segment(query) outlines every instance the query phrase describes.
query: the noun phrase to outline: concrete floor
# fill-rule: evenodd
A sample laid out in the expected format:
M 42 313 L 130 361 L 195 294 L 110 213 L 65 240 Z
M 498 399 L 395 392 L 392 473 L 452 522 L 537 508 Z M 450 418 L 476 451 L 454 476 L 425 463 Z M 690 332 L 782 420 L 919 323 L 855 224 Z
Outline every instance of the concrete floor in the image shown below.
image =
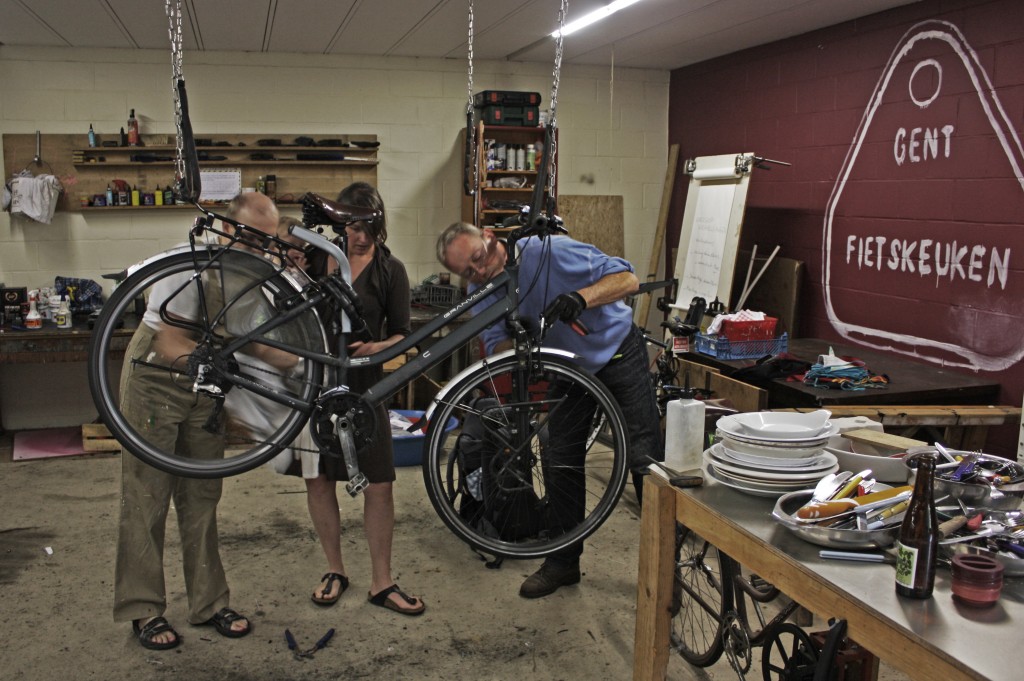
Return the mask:
M 165 674 L 165 678 L 216 679 L 557 679 L 630 679 L 632 674 L 639 510 L 631 491 L 627 491 L 612 517 L 586 545 L 583 582 L 541 600 L 522 600 L 517 594 L 519 584 L 539 563 L 508 561 L 498 570 L 489 569 L 442 525 L 429 506 L 418 468 L 400 468 L 396 489 L 397 528 L 394 545 L 394 572 L 403 588 L 424 598 L 429 608 L 421 618 L 406 618 L 367 604 L 368 566 L 359 502 L 342 499 L 343 544 L 352 587 L 334 608 L 313 605 L 308 598 L 325 566 L 306 512 L 304 488 L 300 481 L 260 470 L 226 480 L 220 510 L 222 553 L 232 591 L 232 606 L 252 619 L 255 633 L 241 640 L 223 639 L 208 628 L 187 626 L 176 529 L 169 526 L 166 565 L 169 605 L 166 615 L 184 637 L 184 644 L 171 652 L 144 651 L 130 635 L 130 626 L 111 621 L 112 583 L 120 468 L 119 456 L 106 454 L 25 462 L 11 462 L 11 433 L 0 437 L 0 584 L 2 588 L 0 679 L 114 679 Z M 307 647 L 333 626 L 338 633 L 313 660 L 295 661 L 286 648 L 283 632 L 288 627 Z M 708 670 L 693 670 L 673 653 L 669 668 L 669 679 L 736 679 L 724 661 Z M 762 677 L 756 665 L 749 678 Z

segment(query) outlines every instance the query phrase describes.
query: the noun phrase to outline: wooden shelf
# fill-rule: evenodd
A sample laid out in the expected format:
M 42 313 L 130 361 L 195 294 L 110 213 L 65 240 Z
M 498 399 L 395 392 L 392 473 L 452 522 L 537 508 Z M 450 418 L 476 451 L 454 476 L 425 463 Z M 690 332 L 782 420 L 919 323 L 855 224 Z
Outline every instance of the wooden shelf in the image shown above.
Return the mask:
M 83 134 L 41 134 L 39 154 L 43 162 L 37 166 L 32 163 L 36 150 L 36 134 L 3 134 L 4 175 L 10 177 L 28 165 L 31 171 L 52 173 L 64 182 L 66 190 L 59 199 L 57 210 L 103 214 L 117 211 L 194 209 L 194 206 L 82 206 L 82 200 L 105 194 L 107 186 L 114 180 L 122 180 L 144 192 L 151 192 L 156 187 L 174 185 L 174 160 L 148 161 L 131 161 L 130 156 L 148 154 L 172 159 L 176 153 L 173 134 L 142 134 L 143 146 L 87 147 L 87 136 Z M 333 198 L 342 188 L 357 180 L 376 185 L 379 147 L 257 145 L 259 139 L 279 139 L 283 142 L 300 137 L 295 134 L 219 134 L 196 136 L 226 142 L 230 145 L 203 145 L 196 149 L 211 156 L 225 156 L 225 160 L 199 161 L 200 169 L 240 168 L 242 188 L 256 187 L 259 176 L 277 175 L 277 196 L 289 200 L 278 205 L 292 205 L 293 199 L 311 191 Z M 319 153 L 344 154 L 343 160 L 297 160 L 296 153 Z M 347 142 L 377 142 L 376 135 L 351 135 L 337 134 L 329 137 Z M 263 153 L 292 158 L 274 159 L 250 159 L 252 153 Z M 111 136 L 97 133 L 101 141 Z
M 528 187 L 512 188 L 480 186 L 474 197 L 463 198 L 463 221 L 474 224 L 474 216 L 480 217 L 475 224 L 479 227 L 489 227 L 507 232 L 509 228 L 495 227 L 495 219 L 518 214 L 519 210 L 513 209 L 498 210 L 486 207 L 487 200 L 484 195 L 522 195 L 533 192 L 538 174 L 536 170 L 505 170 L 487 169 L 485 139 L 492 139 L 501 144 L 523 145 L 532 144 L 536 146 L 536 157 L 538 162 L 542 159 L 545 128 L 538 127 L 505 126 L 487 125 L 480 123 L 475 127 L 477 155 L 475 160 L 480 184 L 484 185 L 486 181 L 504 177 L 520 177 L 533 178 Z

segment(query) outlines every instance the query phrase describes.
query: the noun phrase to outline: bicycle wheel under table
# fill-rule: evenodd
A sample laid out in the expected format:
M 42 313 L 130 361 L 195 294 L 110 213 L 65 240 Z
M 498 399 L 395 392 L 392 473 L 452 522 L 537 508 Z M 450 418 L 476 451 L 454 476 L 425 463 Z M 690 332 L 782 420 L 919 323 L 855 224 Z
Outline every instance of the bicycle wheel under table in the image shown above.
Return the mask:
M 671 611 L 672 618 L 670 635 L 672 645 L 686 661 L 695 666 L 704 667 L 712 665 L 721 657 L 724 647 L 722 634 L 725 628 L 725 613 L 732 599 L 735 562 L 686 526 L 676 524 L 676 550 Z
M 236 347 L 236 339 L 301 303 L 303 297 L 294 281 L 271 261 L 234 249 L 202 247 L 194 254 L 187 249 L 159 256 L 141 266 L 119 285 L 105 305 L 92 334 L 88 369 L 91 394 L 102 419 L 118 442 L 130 453 L 158 469 L 180 476 L 211 478 L 243 473 L 269 460 L 293 442 L 308 419 L 312 404 L 320 391 L 324 372 L 320 362 L 294 352 L 324 353 L 326 345 L 323 328 L 312 308 Z M 167 299 L 160 315 L 149 312 L 132 339 L 123 362 L 112 352 L 112 336 L 124 317 L 133 312 L 137 300 L 155 300 Z M 224 457 L 198 458 L 183 443 L 188 441 L 204 443 L 204 457 L 228 442 Z M 196 383 L 213 387 L 196 391 Z M 292 352 L 279 349 L 285 343 Z
M 543 351 L 534 354 L 523 374 L 512 350 L 484 360 L 456 376 L 435 398 L 424 448 L 423 470 L 427 493 L 437 513 L 456 535 L 476 549 L 507 558 L 537 558 L 582 541 L 599 528 L 611 513 L 625 485 L 627 469 L 625 423 L 617 403 L 602 383 L 576 365 L 562 353 Z

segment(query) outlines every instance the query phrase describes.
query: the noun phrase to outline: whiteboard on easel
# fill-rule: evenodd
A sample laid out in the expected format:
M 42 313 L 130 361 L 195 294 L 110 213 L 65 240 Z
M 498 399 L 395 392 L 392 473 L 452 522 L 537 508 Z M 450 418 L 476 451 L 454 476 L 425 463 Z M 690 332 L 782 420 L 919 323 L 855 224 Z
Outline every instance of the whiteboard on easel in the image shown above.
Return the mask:
M 699 157 L 688 163 L 687 171 L 690 175 L 686 206 L 681 227 L 674 276 L 679 281 L 674 309 L 686 311 L 694 297 L 702 297 L 709 305 L 716 297 L 727 306 L 730 299 L 734 269 L 744 211 L 751 166 L 754 158 L 753 153 Z

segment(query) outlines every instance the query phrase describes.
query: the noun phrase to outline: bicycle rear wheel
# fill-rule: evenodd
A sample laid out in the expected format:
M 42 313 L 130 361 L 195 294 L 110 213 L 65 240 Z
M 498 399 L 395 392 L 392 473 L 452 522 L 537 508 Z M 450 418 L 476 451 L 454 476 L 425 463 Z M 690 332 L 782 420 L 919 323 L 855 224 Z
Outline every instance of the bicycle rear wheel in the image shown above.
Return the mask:
M 522 374 L 515 354 L 508 352 L 480 362 L 453 379 L 436 398 L 424 448 L 423 473 L 428 496 L 441 519 L 461 539 L 480 551 L 511 558 L 538 558 L 581 541 L 598 529 L 611 513 L 625 485 L 627 469 L 625 423 L 617 403 L 603 384 L 559 354 L 542 352 Z M 480 424 L 483 434 L 479 442 L 470 437 L 471 423 Z
M 179 476 L 209 478 L 235 475 L 266 462 L 291 444 L 307 420 L 323 383 L 323 365 L 294 352 L 324 352 L 327 343 L 317 314 L 311 308 L 290 321 L 261 333 L 229 354 L 224 348 L 238 337 L 279 316 L 303 298 L 296 284 L 271 261 L 233 249 L 201 247 L 194 255 L 188 249 L 155 257 L 121 283 L 104 306 L 91 338 L 88 372 L 91 393 L 102 420 L 126 451 L 158 469 Z M 125 318 L 135 319 L 136 300 L 167 300 L 162 316 L 149 311 L 135 332 L 125 354 L 117 330 Z M 213 452 L 227 442 L 223 457 L 203 458 L 191 454 L 184 442 L 202 440 Z M 261 343 L 261 339 L 289 346 L 290 352 Z M 208 388 L 196 390 L 198 383 Z
M 722 635 L 726 625 L 725 614 L 732 601 L 733 585 L 736 563 L 700 536 L 685 526 L 677 524 L 676 557 L 672 605 L 671 640 L 673 646 L 686 661 L 695 666 L 706 667 L 715 663 L 722 655 L 724 648 Z

